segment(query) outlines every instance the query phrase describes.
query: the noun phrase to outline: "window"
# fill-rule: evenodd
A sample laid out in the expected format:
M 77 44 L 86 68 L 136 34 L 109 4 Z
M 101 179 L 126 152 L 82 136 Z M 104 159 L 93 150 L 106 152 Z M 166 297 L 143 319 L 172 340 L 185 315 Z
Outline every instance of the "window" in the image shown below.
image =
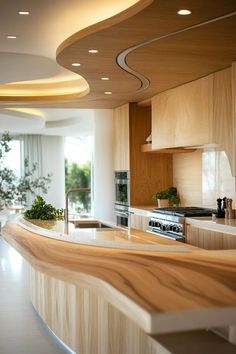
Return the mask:
M 20 179 L 22 172 L 22 161 L 21 157 L 22 151 L 22 142 L 19 140 L 13 140 L 11 141 L 10 141 L 9 145 L 11 149 L 8 153 L 7 151 L 6 157 L 4 159 L 4 166 L 12 170 L 18 179 L 19 177 Z
M 65 188 L 66 192 L 73 188 L 90 188 L 92 192 L 74 192 L 70 194 L 69 199 L 69 206 L 70 214 L 73 214 L 74 217 L 78 216 L 78 214 L 82 217 L 90 217 L 93 213 L 93 202 L 92 198 L 93 182 L 92 174 L 93 168 L 93 137 L 91 136 L 81 137 L 66 137 L 65 140 Z

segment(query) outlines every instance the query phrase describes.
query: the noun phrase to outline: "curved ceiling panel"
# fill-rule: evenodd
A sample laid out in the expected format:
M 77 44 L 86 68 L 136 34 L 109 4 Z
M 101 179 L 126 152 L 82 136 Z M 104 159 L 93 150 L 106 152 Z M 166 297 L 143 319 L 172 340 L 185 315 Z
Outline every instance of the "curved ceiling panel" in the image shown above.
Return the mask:
M 189 0 L 183 3 L 178 0 L 167 1 L 163 0 L 154 0 L 151 4 L 132 16 L 118 23 L 112 23 L 112 19 L 107 20 L 105 24 L 97 24 L 82 31 L 67 39 L 57 50 L 57 60 L 59 64 L 71 71 L 71 61 L 79 58 L 81 65 L 76 71 L 86 79 L 90 87 L 89 95 L 79 100 L 78 107 L 99 107 L 110 108 L 118 106 L 127 102 L 138 101 L 151 97 L 155 94 L 167 88 L 174 87 L 221 69 L 235 60 L 234 50 L 236 45 L 231 39 L 236 36 L 235 27 L 233 23 L 224 28 L 224 21 L 221 17 L 236 10 L 236 0 L 230 0 L 226 2 L 222 0 L 216 0 L 213 5 L 212 0 Z M 208 21 L 217 18 L 213 52 L 220 53 L 221 48 L 228 59 L 222 62 L 214 57 L 211 53 L 204 53 L 204 49 L 207 45 L 210 49 L 212 34 L 208 35 L 208 31 L 212 32 Z M 193 13 L 189 16 L 181 16 L 176 13 L 184 4 Z M 188 64 L 191 59 L 190 51 L 196 49 L 195 58 L 199 60 L 199 65 L 193 62 L 192 69 Z M 203 30 L 206 41 L 201 46 L 199 42 Z M 143 46 L 146 41 L 155 41 L 160 37 L 166 39 Z M 92 48 L 98 49 L 98 53 L 92 55 L 87 52 Z M 111 79 L 105 82 L 101 81 L 102 75 Z M 127 52 L 134 47 L 138 48 L 127 56 Z M 107 97 L 103 96 L 105 91 L 113 92 Z M 229 17 L 228 21 L 236 22 L 234 17 Z M 206 60 L 201 62 L 202 54 L 206 55 Z M 192 27 L 202 23 L 205 24 L 194 29 Z M 185 42 L 185 36 L 190 38 Z M 227 44 L 223 45 L 225 37 Z M 166 46 L 161 46 L 166 40 Z M 164 65 L 171 61 L 171 65 Z M 171 44 L 167 43 L 171 39 Z M 206 67 L 202 69 L 202 64 Z
M 42 56 L 26 54 L 0 52 L 0 82 L 1 84 L 13 82 L 42 79 L 43 78 L 53 77 L 61 72 L 61 68 L 51 59 Z
M 8 109 L 0 110 L 0 132 L 8 131 L 18 133 L 28 133 L 36 129 L 36 130 L 44 128 L 45 122 L 44 118 L 39 111 L 35 110 L 27 109 L 18 109 L 12 108 L 14 109 Z

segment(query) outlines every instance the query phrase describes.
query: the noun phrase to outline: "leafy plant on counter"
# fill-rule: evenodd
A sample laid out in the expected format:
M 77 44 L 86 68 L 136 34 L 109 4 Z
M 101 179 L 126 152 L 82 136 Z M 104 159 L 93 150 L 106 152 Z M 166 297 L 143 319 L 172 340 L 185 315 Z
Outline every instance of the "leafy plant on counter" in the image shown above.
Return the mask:
M 59 209 L 54 207 L 50 204 L 47 204 L 44 199 L 41 196 L 37 195 L 32 205 L 31 209 L 26 210 L 23 216 L 27 219 L 51 220 L 63 220 L 64 218 L 64 213 L 63 209 Z
M 169 188 L 159 192 L 155 193 L 152 198 L 157 201 L 159 199 L 168 199 L 170 204 L 173 205 L 179 205 L 180 201 L 180 199 L 177 193 L 177 188 L 175 187 L 171 187 Z

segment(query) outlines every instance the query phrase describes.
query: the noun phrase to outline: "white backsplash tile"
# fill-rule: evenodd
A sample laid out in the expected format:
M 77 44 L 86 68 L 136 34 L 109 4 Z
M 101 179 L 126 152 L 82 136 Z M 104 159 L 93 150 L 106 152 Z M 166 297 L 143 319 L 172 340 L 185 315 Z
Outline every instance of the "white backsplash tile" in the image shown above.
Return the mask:
M 232 198 L 234 207 L 236 206 L 235 199 L 235 179 L 231 174 L 231 170 L 227 156 L 224 151 L 209 151 L 205 152 L 197 151 L 193 153 L 179 154 L 173 154 L 173 178 L 174 186 L 176 186 L 180 195 L 181 201 L 181 205 L 186 206 L 192 205 L 193 206 L 201 206 L 213 208 L 216 208 L 216 198 L 222 198 L 225 196 L 228 198 Z

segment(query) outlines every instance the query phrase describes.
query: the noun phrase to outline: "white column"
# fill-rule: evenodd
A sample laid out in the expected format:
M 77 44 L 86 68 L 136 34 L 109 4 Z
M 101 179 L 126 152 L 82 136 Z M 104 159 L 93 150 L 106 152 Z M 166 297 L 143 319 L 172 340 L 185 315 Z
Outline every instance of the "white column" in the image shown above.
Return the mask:
M 114 187 L 113 164 L 113 119 L 112 110 L 94 110 L 94 124 L 95 128 L 94 133 L 94 213 L 96 218 L 109 221 L 114 221 L 114 215 L 113 211 L 114 205 Z

